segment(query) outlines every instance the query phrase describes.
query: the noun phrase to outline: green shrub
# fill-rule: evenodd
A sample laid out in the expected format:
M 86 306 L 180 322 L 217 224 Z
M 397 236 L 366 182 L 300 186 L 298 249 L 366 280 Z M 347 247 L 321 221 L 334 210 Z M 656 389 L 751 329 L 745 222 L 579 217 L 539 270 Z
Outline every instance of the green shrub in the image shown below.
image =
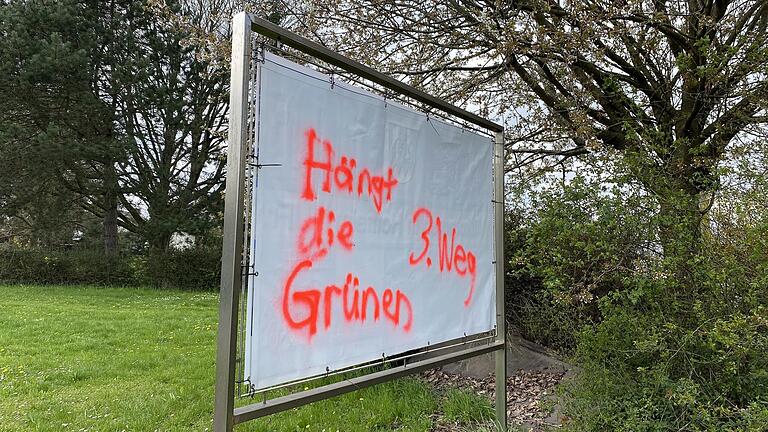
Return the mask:
M 533 211 L 526 217 L 518 216 L 517 221 L 509 219 L 505 241 L 508 256 L 507 287 L 508 318 L 513 326 L 529 339 L 567 353 L 572 352 L 576 345 L 577 332 L 583 325 L 599 322 L 601 317 L 598 305 L 599 299 L 613 292 L 626 289 L 626 281 L 642 270 L 640 263 L 648 259 L 648 239 L 653 237 L 652 208 L 645 197 L 622 188 L 607 189 L 577 177 L 568 186 L 542 191 L 532 202 Z
M 567 429 L 577 431 L 768 431 L 768 253 L 768 223 L 758 214 L 713 213 L 703 226 L 698 251 L 690 256 L 668 253 L 666 258 L 660 242 L 658 207 L 652 198 L 634 192 L 628 187 L 606 189 L 577 178 L 567 185 L 534 193 L 529 213 L 509 216 L 506 240 L 508 263 L 506 300 L 511 324 L 529 338 L 572 355 L 580 371 L 561 388 L 566 400 Z
M 577 377 L 564 387 L 571 430 L 587 431 L 596 430 L 655 431 L 679 430 L 692 431 L 768 431 L 768 301 L 765 270 L 768 257 L 748 251 L 748 244 L 739 251 L 708 244 L 706 251 L 692 266 L 697 287 L 694 293 L 680 292 L 661 266 L 656 278 L 635 278 L 631 288 L 604 298 L 600 304 L 603 319 L 596 325 L 586 327 L 578 337 L 577 361 L 581 369 Z
M 173 287 L 194 290 L 209 290 L 218 289 L 220 282 L 221 252 L 217 249 L 200 247 L 181 250 L 172 250 L 162 253 L 150 253 L 143 261 L 145 273 L 142 275 L 144 284 L 162 287 Z
M 220 263 L 220 251 L 215 248 L 200 247 L 183 250 L 171 250 L 149 256 L 139 255 L 131 256 L 121 255 L 109 256 L 100 251 L 80 250 L 58 251 L 48 251 L 37 249 L 28 249 L 6 248 L 0 249 L 0 282 L 9 283 L 114 285 L 138 285 L 161 288 L 172 288 L 192 290 L 216 290 L 219 285 Z
M 34 249 L 1 249 L 0 254 L 0 280 L 6 282 L 48 284 L 84 284 L 107 285 L 127 285 L 135 282 L 130 269 L 125 260 L 119 256 L 111 257 L 100 252 L 88 251 L 46 251 Z

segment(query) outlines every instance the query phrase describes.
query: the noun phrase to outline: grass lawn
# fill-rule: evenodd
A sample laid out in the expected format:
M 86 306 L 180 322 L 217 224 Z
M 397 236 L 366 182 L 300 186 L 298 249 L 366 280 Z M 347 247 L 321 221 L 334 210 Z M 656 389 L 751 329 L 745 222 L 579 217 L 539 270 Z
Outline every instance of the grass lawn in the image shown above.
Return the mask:
M 211 431 L 215 341 L 218 294 L 122 288 L 39 286 L 0 286 L 0 431 Z M 404 430 L 426 431 L 435 427 L 434 412 L 445 412 L 450 419 L 465 421 L 467 430 L 472 430 L 479 412 L 490 413 L 490 403 L 474 395 L 452 391 L 442 395 L 436 394 L 430 386 L 415 378 L 408 378 L 362 390 L 235 427 L 235 431 L 335 431 Z

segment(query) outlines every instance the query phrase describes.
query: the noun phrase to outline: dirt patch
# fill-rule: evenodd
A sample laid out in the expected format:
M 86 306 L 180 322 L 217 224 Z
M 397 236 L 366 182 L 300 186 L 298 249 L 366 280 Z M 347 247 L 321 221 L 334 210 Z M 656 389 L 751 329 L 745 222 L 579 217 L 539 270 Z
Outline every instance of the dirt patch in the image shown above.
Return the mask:
M 564 371 L 533 371 L 518 370 L 510 373 L 507 382 L 507 416 L 509 425 L 521 427 L 525 430 L 539 431 L 546 427 L 557 427 L 560 420 L 557 412 L 554 395 L 554 387 L 566 376 Z M 492 374 L 484 378 L 476 378 L 435 369 L 422 374 L 425 380 L 438 389 L 443 391 L 454 388 L 461 388 L 486 397 L 493 402 L 495 395 L 495 380 Z M 460 425 L 448 423 L 437 418 L 435 423 L 439 425 L 434 431 L 452 431 L 463 430 Z

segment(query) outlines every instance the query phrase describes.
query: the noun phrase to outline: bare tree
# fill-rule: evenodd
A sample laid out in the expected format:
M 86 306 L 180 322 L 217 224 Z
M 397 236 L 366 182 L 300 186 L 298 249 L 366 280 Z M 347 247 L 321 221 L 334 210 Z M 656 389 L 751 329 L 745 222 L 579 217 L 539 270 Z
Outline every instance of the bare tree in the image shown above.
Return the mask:
M 530 144 L 521 144 L 508 150 L 530 156 L 568 158 L 596 151 L 625 164 L 647 191 L 657 197 L 662 223 L 660 237 L 667 256 L 685 262 L 700 249 L 700 221 L 708 207 L 701 205 L 718 186 L 718 169 L 732 140 L 748 127 L 764 125 L 768 119 L 765 102 L 768 95 L 768 3 L 758 0 L 597 0 L 577 1 L 531 0 L 502 1 L 480 0 L 419 1 L 409 0 L 375 1 L 342 0 L 331 2 L 313 2 L 304 32 L 362 61 L 399 75 L 456 103 L 473 105 L 488 116 L 522 119 L 526 122 L 510 121 L 517 138 L 531 137 Z

